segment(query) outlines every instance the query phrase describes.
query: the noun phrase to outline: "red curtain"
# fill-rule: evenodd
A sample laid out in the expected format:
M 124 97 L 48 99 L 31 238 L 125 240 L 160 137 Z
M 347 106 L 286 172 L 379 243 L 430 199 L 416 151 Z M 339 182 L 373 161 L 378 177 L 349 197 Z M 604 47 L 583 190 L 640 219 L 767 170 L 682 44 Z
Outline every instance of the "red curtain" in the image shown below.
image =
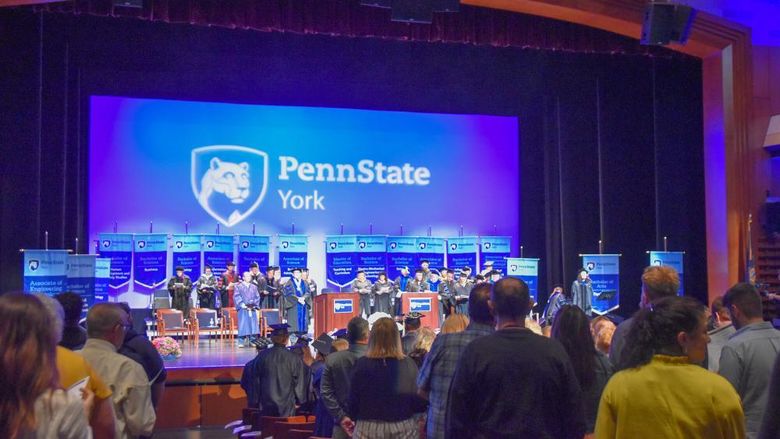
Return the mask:
M 145 0 L 143 8 L 137 9 L 113 6 L 112 0 L 74 0 L 68 2 L 48 4 L 36 7 L 39 11 L 118 17 L 133 17 L 157 22 L 182 23 L 272 32 L 286 32 L 353 37 L 370 37 L 409 41 L 468 44 L 553 50 L 587 53 L 611 53 L 671 57 L 686 56 L 663 48 L 642 46 L 636 40 L 590 27 L 534 16 L 462 5 L 459 13 L 436 13 L 432 25 L 398 23 L 390 21 L 390 10 L 361 6 L 357 0 Z

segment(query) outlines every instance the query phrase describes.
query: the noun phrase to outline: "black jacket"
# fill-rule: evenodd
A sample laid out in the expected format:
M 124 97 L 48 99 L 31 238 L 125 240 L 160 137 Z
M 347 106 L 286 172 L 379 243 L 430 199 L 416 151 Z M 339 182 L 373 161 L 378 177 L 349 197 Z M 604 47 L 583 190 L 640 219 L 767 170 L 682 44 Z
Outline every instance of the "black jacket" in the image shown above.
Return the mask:
M 326 360 L 320 388 L 322 398 L 328 411 L 334 419 L 338 422 L 347 415 L 347 405 L 351 382 L 351 373 L 354 366 L 358 359 L 365 356 L 367 349 L 367 345 L 357 344 L 351 344 L 348 350 L 334 353 L 329 355 Z

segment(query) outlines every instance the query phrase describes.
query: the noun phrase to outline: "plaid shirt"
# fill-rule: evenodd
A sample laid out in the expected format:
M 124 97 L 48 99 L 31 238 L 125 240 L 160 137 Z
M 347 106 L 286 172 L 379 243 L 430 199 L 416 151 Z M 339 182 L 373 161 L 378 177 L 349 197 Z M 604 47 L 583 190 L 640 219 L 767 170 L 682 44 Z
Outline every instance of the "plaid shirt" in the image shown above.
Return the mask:
M 457 362 L 461 353 L 470 342 L 479 337 L 490 334 L 495 331 L 491 326 L 475 323 L 470 323 L 464 332 L 440 335 L 435 340 L 430 351 L 427 355 L 418 376 L 417 385 L 420 390 L 429 392 L 429 407 L 427 421 L 427 438 L 431 439 L 438 438 L 444 438 L 446 425 L 446 411 L 448 403 L 450 385 L 454 376 Z

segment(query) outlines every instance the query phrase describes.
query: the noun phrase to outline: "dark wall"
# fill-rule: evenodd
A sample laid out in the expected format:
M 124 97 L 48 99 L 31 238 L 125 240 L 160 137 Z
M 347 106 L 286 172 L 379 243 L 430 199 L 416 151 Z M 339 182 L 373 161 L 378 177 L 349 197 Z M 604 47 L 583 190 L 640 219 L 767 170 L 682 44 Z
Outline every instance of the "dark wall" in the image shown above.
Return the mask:
M 86 242 L 88 97 L 93 94 L 197 100 L 519 116 L 521 134 L 521 232 L 526 257 L 542 257 L 541 289 L 546 291 L 554 283 L 570 283 L 579 264 L 578 253 L 598 251 L 598 239 L 605 239 L 605 251 L 622 253 L 621 304 L 624 313 L 634 310 L 639 299 L 640 274 L 647 261 L 645 251 L 659 248 L 663 236 L 669 236 L 670 249 L 687 251 L 685 282 L 693 296 L 706 298 L 706 279 L 700 62 L 681 56 L 658 57 L 575 53 L 465 45 L 270 33 L 154 23 L 128 19 L 33 13 L 22 10 L 0 10 L 0 65 L 10 66 L 1 77 L 3 96 L 0 109 L 0 143 L 3 155 L 0 212 L 0 291 L 21 287 L 19 248 L 43 247 L 43 230 L 49 230 L 49 248 L 73 248 L 75 236 L 80 238 L 80 252 L 88 251 Z M 485 151 L 483 163 L 473 163 L 488 172 L 502 166 L 501 159 Z M 469 204 L 480 209 L 514 208 L 515 200 L 507 200 L 507 206 L 481 206 L 478 199 Z

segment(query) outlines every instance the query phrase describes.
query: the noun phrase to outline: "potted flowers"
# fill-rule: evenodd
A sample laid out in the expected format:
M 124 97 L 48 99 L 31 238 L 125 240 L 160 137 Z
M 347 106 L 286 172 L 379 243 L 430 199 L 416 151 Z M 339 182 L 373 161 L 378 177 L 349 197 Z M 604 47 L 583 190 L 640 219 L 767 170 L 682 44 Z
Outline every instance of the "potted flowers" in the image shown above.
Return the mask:
M 172 360 L 181 356 L 182 354 L 181 347 L 177 341 L 170 337 L 160 337 L 153 340 L 152 343 L 158 352 L 164 360 Z

